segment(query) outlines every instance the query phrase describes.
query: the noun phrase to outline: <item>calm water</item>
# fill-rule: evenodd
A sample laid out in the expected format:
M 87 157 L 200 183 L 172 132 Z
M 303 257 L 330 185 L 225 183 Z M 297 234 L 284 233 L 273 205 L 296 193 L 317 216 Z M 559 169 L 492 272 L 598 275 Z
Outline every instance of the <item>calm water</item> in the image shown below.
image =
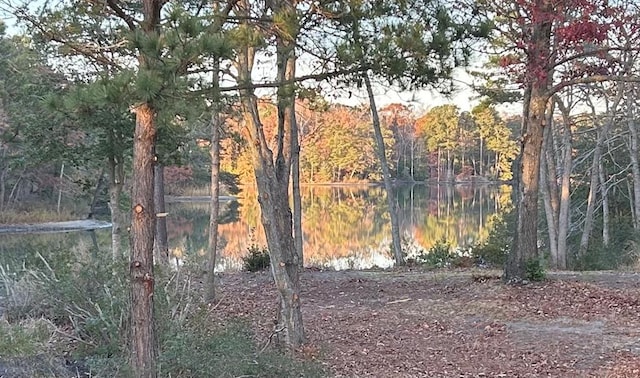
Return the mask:
M 328 267 L 336 269 L 361 269 L 375 266 L 388 267 L 393 264 L 390 252 L 390 224 L 386 209 L 385 191 L 377 187 L 356 187 L 346 186 L 332 187 L 314 186 L 302 188 L 303 222 L 305 265 Z M 427 250 L 439 241 L 445 241 L 454 246 L 465 247 L 473 245 L 487 237 L 488 229 L 487 224 L 492 215 L 510 206 L 510 187 L 482 187 L 439 185 L 402 187 L 393 194 L 398 206 L 401 232 L 405 246 L 410 253 L 423 249 Z M 217 270 L 235 270 L 241 268 L 243 256 L 252 244 L 263 246 L 267 244 L 259 220 L 260 213 L 255 194 L 245 190 L 240 195 L 238 203 L 225 204 L 227 223 L 220 226 L 223 249 Z M 170 249 L 176 258 L 176 263 L 202 258 L 206 253 L 208 238 L 208 203 L 172 203 L 167 205 Z
M 393 264 L 390 252 L 390 224 L 386 210 L 386 201 L 383 189 L 376 187 L 327 187 L 316 186 L 303 188 L 303 222 L 305 265 L 327 267 L 336 269 L 380 267 L 387 267 Z M 510 187 L 430 186 L 401 187 L 393 194 L 398 206 L 401 231 L 406 250 L 413 253 L 421 249 L 427 250 L 438 241 L 447 241 L 451 245 L 463 247 L 473 245 L 487 236 L 491 215 L 510 207 Z M 84 231 L 53 234 L 0 235 L 0 263 L 5 268 L 19 268 L 24 265 L 46 268 L 45 262 L 62 268 L 88 261 L 102 255 L 109 260 L 110 230 L 98 230 L 93 233 Z M 259 219 L 260 213 L 255 194 L 249 191 L 242 191 L 238 202 L 224 203 L 224 218 L 220 230 L 223 248 L 217 270 L 236 270 L 242 268 L 242 259 L 251 245 L 266 246 Z M 169 242 L 174 264 L 200 263 L 206 254 L 208 240 L 209 204 L 205 202 L 167 203 Z

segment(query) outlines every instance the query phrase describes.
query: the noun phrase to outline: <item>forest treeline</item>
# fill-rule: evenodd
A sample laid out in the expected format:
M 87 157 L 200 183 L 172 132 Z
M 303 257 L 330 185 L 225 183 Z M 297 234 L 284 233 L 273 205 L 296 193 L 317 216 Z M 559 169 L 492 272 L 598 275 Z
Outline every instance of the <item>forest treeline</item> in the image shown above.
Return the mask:
M 483 103 L 477 106 L 470 112 L 461 110 L 455 105 L 451 104 L 434 107 L 423 114 L 417 114 L 408 106 L 395 103 L 379 109 L 382 129 L 386 146 L 385 150 L 393 178 L 400 181 L 470 182 L 474 180 L 485 182 L 512 179 L 511 164 L 517 152 L 516 136 L 520 121 L 518 117 L 506 117 L 499 114 L 494 105 Z M 300 180 L 307 183 L 333 183 L 382 182 L 382 172 L 376 154 L 370 111 L 366 106 L 349 106 L 329 103 L 323 97 L 311 100 L 300 100 L 296 107 L 300 146 Z M 222 140 L 221 162 L 223 169 L 239 176 L 241 183 L 250 183 L 254 180 L 250 154 L 238 123 L 228 122 L 227 137 Z M 265 99 L 260 109 L 266 134 L 274 136 L 276 106 Z

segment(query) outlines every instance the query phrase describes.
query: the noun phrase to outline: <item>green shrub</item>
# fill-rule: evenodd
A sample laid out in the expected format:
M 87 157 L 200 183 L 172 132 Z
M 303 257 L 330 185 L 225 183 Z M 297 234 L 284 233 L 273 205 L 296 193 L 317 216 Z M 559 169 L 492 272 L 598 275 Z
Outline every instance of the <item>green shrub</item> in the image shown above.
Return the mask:
M 243 266 L 244 270 L 251 272 L 256 272 L 265 270 L 270 267 L 270 258 L 268 249 L 265 247 L 260 247 L 253 243 L 248 249 L 248 255 L 243 258 Z
M 537 282 L 542 281 L 546 278 L 546 273 L 544 267 L 542 263 L 539 259 L 534 259 L 528 261 L 526 265 L 525 276 L 530 281 Z
M 443 239 L 437 241 L 435 245 L 431 247 L 428 251 L 423 251 L 417 255 L 416 260 L 417 263 L 433 268 L 441 268 L 450 266 L 457 256 L 451 249 L 450 243 Z
M 630 217 L 621 216 L 612 220 L 610 227 L 610 240 L 608 246 L 603 244 L 601 229 L 595 229 L 591 236 L 588 249 L 581 254 L 575 254 L 570 262 L 573 269 L 582 271 L 589 270 L 614 270 L 623 267 L 632 267 L 638 262 L 640 239 L 640 233 L 633 228 L 633 223 Z M 572 244 L 575 251 L 579 251 L 579 239 L 577 236 Z
M 513 239 L 513 229 L 512 225 L 515 220 L 512 212 L 504 214 L 493 214 L 488 220 L 487 227 L 490 228 L 488 238 L 482 243 L 480 243 L 472 248 L 472 254 L 474 258 L 482 260 L 494 266 L 503 266 L 506 261 Z

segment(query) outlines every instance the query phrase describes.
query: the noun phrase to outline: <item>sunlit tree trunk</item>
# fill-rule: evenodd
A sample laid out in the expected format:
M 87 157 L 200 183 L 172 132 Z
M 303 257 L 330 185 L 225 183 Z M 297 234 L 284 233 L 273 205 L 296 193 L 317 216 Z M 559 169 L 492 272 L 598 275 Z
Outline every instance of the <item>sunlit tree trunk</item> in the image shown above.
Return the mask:
M 153 259 L 153 251 L 156 215 L 154 208 L 154 169 L 156 132 L 155 117 L 155 111 L 149 103 L 142 103 L 135 107 L 136 123 L 134 139 L 132 185 L 131 251 L 130 266 L 131 288 L 131 362 L 135 377 L 157 377 L 156 362 L 157 351 L 155 342 L 153 300 L 154 286 Z
M 386 157 L 385 146 L 383 136 L 381 130 L 380 122 L 376 106 L 375 99 L 370 79 L 368 73 L 364 73 L 363 77 L 369 100 L 369 104 L 372 116 L 374 134 L 376 145 L 376 150 L 382 169 L 387 201 L 388 209 L 390 215 L 393 252 L 395 263 L 399 266 L 404 265 L 405 262 L 401 244 L 398 217 L 395 198 L 394 198 L 390 172 Z
M 131 198 L 132 209 L 131 222 L 130 288 L 131 294 L 131 334 L 130 345 L 132 374 L 137 378 L 155 378 L 157 374 L 156 364 L 157 360 L 157 348 L 154 329 L 155 321 L 153 301 L 154 287 L 153 251 L 156 215 L 154 207 L 154 174 L 156 138 L 157 134 L 156 121 L 157 111 L 150 102 L 142 102 L 132 107 L 136 120 L 133 149 L 132 191 Z M 148 36 L 155 36 L 160 22 L 160 14 L 164 2 L 157 0 L 142 0 L 143 21 L 141 25 L 143 33 Z M 139 70 L 149 70 L 153 63 L 152 58 L 140 52 L 139 58 Z

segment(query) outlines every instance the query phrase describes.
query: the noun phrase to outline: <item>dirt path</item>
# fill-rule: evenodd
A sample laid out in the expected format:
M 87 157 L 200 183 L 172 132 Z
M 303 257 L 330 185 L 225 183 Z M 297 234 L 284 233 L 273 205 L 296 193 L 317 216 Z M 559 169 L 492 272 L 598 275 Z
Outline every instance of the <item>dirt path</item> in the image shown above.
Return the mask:
M 640 377 L 640 275 L 632 273 L 573 273 L 553 274 L 547 282 L 519 287 L 502 285 L 497 271 L 420 272 L 416 271 L 376 272 L 309 272 L 303 274 L 303 311 L 309 344 L 302 350 L 303 357 L 320 359 L 337 377 Z M 273 324 L 276 299 L 274 288 L 268 273 L 238 273 L 221 276 L 222 298 L 214 317 L 235 315 L 250 320 L 262 341 L 267 338 Z

